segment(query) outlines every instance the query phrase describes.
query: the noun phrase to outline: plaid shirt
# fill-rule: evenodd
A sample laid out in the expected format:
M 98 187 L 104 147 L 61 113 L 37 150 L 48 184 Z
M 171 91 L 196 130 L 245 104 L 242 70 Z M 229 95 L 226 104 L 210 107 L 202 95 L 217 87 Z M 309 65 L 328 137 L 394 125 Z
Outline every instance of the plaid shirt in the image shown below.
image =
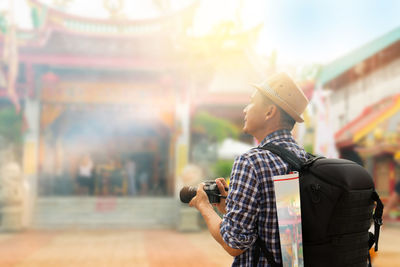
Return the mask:
M 253 256 L 255 252 L 254 243 L 259 236 L 269 251 L 273 253 L 277 263 L 281 262 L 281 256 L 274 187 L 272 177 L 278 175 L 288 174 L 288 164 L 282 161 L 281 158 L 269 151 L 260 149 L 253 149 L 236 158 L 232 170 L 229 188 L 229 192 L 226 202 L 226 208 L 227 212 L 224 216 L 221 224 L 220 231 L 223 239 L 230 247 L 238 249 L 245 250 L 245 252 L 234 258 L 232 266 L 237 266 L 244 267 L 253 265 Z M 277 145 L 281 145 L 295 153 L 301 158 L 306 159 L 306 152 L 301 148 L 297 144 L 288 130 L 279 130 L 270 134 L 261 142 L 260 147 L 268 143 L 273 143 Z M 268 266 L 266 257 L 261 253 L 258 264 L 258 266 Z

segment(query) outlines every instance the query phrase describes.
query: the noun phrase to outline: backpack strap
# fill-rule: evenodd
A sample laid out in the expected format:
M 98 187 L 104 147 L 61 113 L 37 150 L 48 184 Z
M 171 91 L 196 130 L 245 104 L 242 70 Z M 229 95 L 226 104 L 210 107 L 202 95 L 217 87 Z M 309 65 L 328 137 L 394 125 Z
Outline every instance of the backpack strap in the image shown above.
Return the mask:
M 259 148 L 264 150 L 268 150 L 282 158 L 282 160 L 288 163 L 292 170 L 296 171 L 300 171 L 304 163 L 304 162 L 297 157 L 297 155 L 290 151 L 278 145 L 272 144 L 273 143 L 269 143 Z
M 383 225 L 382 216 L 384 206 L 377 192 L 374 190 L 372 195 L 372 199 L 377 203 L 374 214 L 373 213 L 374 225 L 374 233 L 369 232 L 369 242 L 368 240 L 369 250 L 370 250 L 375 243 L 375 251 L 378 251 L 378 244 L 380 232 L 380 227 Z M 368 267 L 372 267 L 371 262 L 370 252 L 368 250 Z
M 382 215 L 384 206 L 377 192 L 375 191 L 373 191 L 372 198 L 377 204 L 373 215 L 374 223 L 374 228 L 373 241 L 375 242 L 370 241 L 369 243 L 372 244 L 370 247 L 375 243 L 375 251 L 378 251 L 378 244 L 380 232 L 380 227 L 381 227 L 383 223 L 382 219 Z
M 301 169 L 304 162 L 297 157 L 294 153 L 289 151 L 281 146 L 270 143 L 258 148 L 271 151 L 273 153 L 282 158 L 282 160 L 288 163 L 292 170 L 298 171 Z M 269 264 L 273 267 L 280 267 L 283 265 L 276 262 L 272 253 L 265 247 L 260 238 L 256 239 L 256 251 L 254 257 L 254 263 L 253 261 L 254 266 L 257 266 L 259 259 L 259 255 L 261 251 L 265 255 L 267 259 Z
M 268 261 L 268 265 L 269 264 L 273 267 L 282 267 L 282 264 L 276 263 L 275 259 L 272 253 L 263 245 L 262 240 L 258 237 L 255 244 L 256 245 L 254 258 L 253 261 L 253 265 L 256 266 L 257 266 L 259 261 L 260 253 L 261 252 L 265 255 Z

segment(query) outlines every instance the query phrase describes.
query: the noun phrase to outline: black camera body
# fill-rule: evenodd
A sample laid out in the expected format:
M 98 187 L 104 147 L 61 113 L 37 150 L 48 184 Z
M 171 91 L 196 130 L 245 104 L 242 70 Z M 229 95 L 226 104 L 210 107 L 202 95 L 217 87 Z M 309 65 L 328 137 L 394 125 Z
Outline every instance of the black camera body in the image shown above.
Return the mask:
M 204 191 L 205 191 L 209 199 L 209 202 L 212 203 L 219 203 L 220 201 L 220 192 L 217 185 L 215 181 L 209 180 L 211 181 L 205 181 Z
M 221 198 L 221 196 L 217 185 L 215 181 L 211 180 L 210 180 L 202 182 L 205 184 L 204 189 L 208 197 L 210 203 L 219 203 Z M 189 203 L 194 196 L 195 198 L 197 191 L 197 187 L 187 186 L 186 186 L 181 189 L 180 194 L 180 200 L 184 203 Z

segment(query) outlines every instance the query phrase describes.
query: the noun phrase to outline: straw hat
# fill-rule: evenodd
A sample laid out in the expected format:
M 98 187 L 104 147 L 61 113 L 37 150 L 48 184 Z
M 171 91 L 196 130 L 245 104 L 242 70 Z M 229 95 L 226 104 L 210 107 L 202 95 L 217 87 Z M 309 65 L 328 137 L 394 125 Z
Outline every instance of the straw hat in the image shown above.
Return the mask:
M 297 122 L 301 122 L 305 121 L 301 118 L 301 115 L 304 111 L 308 103 L 308 101 L 306 97 L 302 91 L 286 73 L 280 73 L 271 77 L 259 85 L 253 84 L 259 91 L 271 100 L 277 105 L 285 111 Z

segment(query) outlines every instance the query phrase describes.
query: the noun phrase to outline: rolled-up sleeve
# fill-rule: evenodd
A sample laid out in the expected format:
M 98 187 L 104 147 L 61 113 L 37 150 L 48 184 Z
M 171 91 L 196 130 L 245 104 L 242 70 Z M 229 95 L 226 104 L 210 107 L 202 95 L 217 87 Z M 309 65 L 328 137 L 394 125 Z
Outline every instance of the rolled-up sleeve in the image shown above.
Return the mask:
M 226 202 L 226 208 L 227 212 L 224 216 L 221 224 L 220 231 L 223 240 L 231 247 L 237 249 L 245 250 L 251 247 L 257 238 L 257 227 L 256 223 L 259 211 L 258 199 L 258 181 L 256 178 L 254 167 L 249 160 L 241 156 L 234 161 L 230 180 L 229 193 Z

